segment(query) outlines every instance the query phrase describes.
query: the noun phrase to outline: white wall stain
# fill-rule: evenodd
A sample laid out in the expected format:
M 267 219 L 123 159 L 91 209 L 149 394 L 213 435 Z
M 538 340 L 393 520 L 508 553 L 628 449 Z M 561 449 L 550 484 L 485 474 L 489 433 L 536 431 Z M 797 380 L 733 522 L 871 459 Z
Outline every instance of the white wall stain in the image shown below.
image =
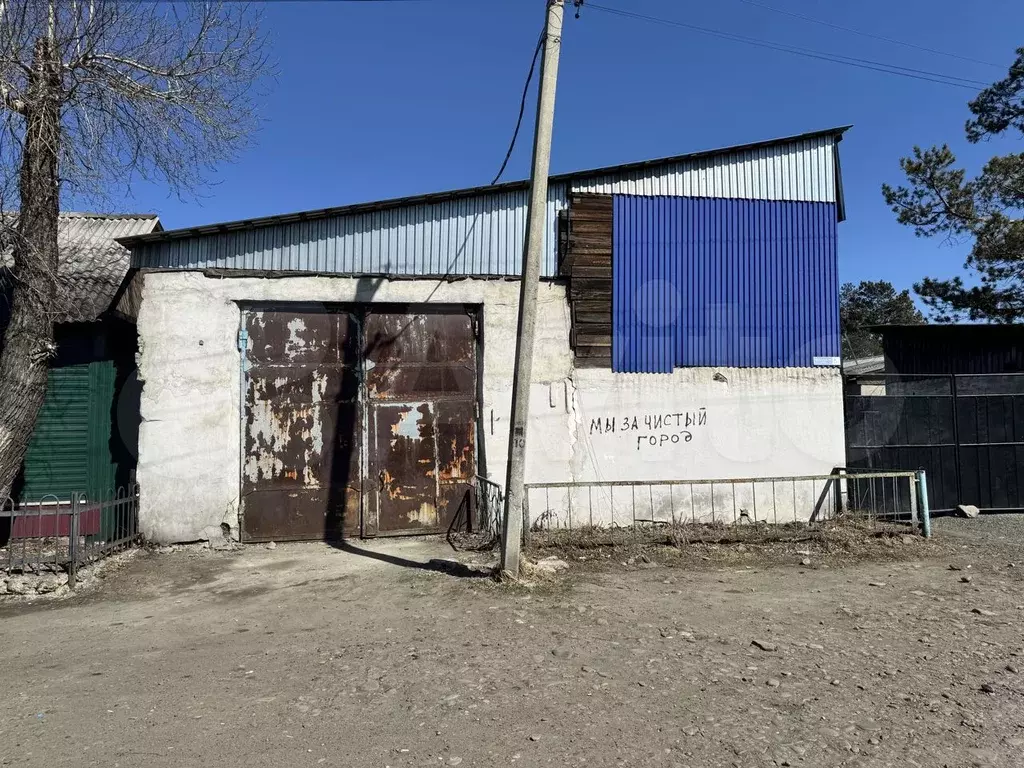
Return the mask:
M 434 504 L 427 502 L 423 502 L 406 516 L 409 522 L 414 524 L 418 527 L 431 528 L 435 528 L 438 524 L 439 519 L 437 510 Z
M 305 350 L 309 345 L 302 335 L 306 328 L 305 322 L 300 318 L 294 318 L 288 323 L 287 328 L 289 335 L 285 343 L 285 355 L 291 357 L 300 352 Z

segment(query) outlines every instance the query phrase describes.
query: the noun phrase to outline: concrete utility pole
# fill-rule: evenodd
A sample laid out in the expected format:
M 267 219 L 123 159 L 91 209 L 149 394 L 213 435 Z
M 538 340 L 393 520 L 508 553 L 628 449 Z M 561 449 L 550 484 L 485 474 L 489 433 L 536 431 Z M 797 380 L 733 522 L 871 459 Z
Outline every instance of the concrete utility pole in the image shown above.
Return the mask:
M 547 223 L 548 183 L 556 88 L 565 0 L 547 0 L 547 14 L 543 55 L 541 66 L 531 179 L 526 245 L 522 269 L 515 365 L 512 398 L 512 409 L 501 564 L 502 569 L 514 577 L 518 576 L 523 519 L 526 443 L 534 345 L 537 296 Z

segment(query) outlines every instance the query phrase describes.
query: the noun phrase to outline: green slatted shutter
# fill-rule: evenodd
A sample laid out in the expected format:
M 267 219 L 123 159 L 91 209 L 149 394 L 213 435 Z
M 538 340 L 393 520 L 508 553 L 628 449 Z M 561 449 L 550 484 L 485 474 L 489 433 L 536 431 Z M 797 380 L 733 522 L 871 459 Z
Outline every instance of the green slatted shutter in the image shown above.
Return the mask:
M 73 492 L 86 493 L 90 496 L 106 493 L 114 481 L 114 470 L 109 443 L 111 435 L 111 409 L 113 402 L 114 376 L 113 364 L 108 361 L 56 368 L 50 371 L 46 398 L 40 412 L 24 461 L 24 485 L 20 497 L 26 501 L 35 501 L 46 495 L 55 495 L 62 500 L 69 499 Z

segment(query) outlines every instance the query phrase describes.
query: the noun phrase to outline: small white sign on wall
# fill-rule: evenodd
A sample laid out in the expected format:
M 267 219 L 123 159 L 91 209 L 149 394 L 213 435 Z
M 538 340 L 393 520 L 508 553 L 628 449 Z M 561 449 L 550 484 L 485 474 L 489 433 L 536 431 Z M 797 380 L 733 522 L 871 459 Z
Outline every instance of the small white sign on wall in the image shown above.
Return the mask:
M 841 361 L 839 357 L 825 356 L 814 356 L 812 362 L 815 367 L 841 366 Z

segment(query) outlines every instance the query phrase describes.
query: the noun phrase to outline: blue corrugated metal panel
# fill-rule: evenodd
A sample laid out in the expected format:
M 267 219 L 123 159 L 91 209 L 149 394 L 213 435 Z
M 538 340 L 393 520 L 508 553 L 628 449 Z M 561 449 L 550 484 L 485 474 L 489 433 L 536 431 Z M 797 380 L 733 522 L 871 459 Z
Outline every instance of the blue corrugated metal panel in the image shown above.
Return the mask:
M 789 202 L 681 197 L 614 196 L 613 291 L 613 370 L 625 372 L 667 372 L 683 366 L 802 367 L 815 365 L 815 358 L 839 357 L 837 228 L 835 203 Z

